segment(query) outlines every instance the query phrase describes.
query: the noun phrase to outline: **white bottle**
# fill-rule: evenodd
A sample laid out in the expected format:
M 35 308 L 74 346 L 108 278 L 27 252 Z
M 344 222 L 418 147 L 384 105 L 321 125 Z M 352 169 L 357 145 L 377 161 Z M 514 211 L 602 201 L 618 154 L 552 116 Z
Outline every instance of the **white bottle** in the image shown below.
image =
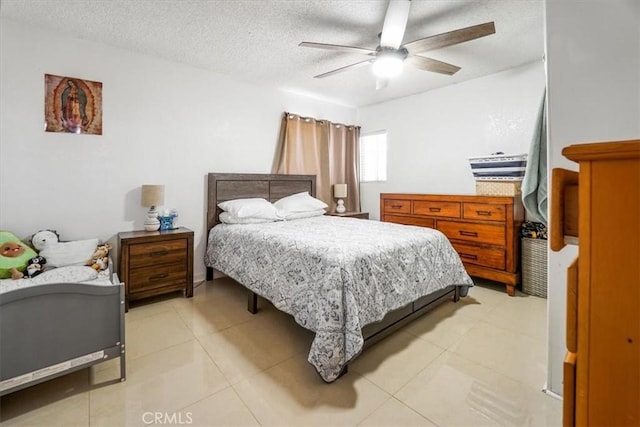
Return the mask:
M 172 229 L 176 229 L 179 227 L 178 224 L 178 212 L 176 208 L 172 209 L 171 208 L 170 215 L 172 219 Z

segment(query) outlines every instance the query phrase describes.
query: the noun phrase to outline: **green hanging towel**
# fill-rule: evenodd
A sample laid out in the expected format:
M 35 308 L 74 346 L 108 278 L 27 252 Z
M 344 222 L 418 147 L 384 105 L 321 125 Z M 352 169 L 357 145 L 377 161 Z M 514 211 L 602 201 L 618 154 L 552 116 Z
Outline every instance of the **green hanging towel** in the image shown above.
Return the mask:
M 546 93 L 546 89 L 543 94 L 531 144 L 524 179 L 522 183 L 522 196 L 523 204 L 527 212 L 529 219 L 543 223 L 546 227 L 548 215 L 547 211 L 548 195 L 547 168 L 547 147 L 545 103 Z

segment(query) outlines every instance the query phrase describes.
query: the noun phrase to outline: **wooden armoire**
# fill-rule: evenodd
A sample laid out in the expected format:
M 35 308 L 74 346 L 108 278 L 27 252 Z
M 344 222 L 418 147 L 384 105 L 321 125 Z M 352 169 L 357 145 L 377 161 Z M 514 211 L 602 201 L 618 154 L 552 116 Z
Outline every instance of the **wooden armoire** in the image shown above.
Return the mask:
M 563 399 L 563 424 L 569 426 L 640 426 L 640 139 L 602 143 L 574 145 L 563 148 L 562 155 L 578 164 L 579 173 L 555 168 L 552 173 L 551 221 L 550 225 L 551 249 L 557 251 L 567 243 L 578 244 L 578 259 L 569 268 L 567 276 L 567 311 L 566 340 L 567 352 L 564 364 Z

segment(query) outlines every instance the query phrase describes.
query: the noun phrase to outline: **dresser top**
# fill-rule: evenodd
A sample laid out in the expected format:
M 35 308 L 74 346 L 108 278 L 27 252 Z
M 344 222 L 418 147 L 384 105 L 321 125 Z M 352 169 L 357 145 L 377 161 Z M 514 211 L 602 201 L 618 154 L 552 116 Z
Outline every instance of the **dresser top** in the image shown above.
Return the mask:
M 449 202 L 476 202 L 487 203 L 510 204 L 518 203 L 521 198 L 520 193 L 516 196 L 490 196 L 470 194 L 434 194 L 412 193 L 381 193 L 379 198 L 384 199 L 417 200 L 435 200 Z
M 173 236 L 186 233 L 193 234 L 193 231 L 185 227 L 178 227 L 180 228 L 170 230 L 156 231 L 152 231 L 138 230 L 134 231 L 122 232 L 118 233 L 118 237 L 121 239 L 148 238 L 159 237 L 159 238 Z
M 591 143 L 573 145 L 566 147 L 562 150 L 562 154 L 566 157 L 574 161 L 578 161 L 602 159 L 619 159 L 640 158 L 640 139 L 634 140 Z

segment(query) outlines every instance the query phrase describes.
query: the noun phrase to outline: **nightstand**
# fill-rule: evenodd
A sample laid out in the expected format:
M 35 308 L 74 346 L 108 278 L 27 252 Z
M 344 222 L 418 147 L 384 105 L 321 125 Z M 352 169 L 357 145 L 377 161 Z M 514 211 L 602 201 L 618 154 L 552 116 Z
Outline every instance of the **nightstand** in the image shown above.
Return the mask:
M 363 219 L 369 219 L 369 213 L 367 212 L 347 212 L 341 213 L 333 212 L 329 212 L 325 215 L 343 217 L 347 217 Z
M 193 262 L 194 232 L 187 228 L 181 227 L 173 230 L 161 231 L 135 231 L 118 233 L 119 257 L 119 278 L 125 283 L 126 301 L 127 310 L 130 301 L 141 299 L 176 291 L 184 291 L 185 297 L 193 297 Z

